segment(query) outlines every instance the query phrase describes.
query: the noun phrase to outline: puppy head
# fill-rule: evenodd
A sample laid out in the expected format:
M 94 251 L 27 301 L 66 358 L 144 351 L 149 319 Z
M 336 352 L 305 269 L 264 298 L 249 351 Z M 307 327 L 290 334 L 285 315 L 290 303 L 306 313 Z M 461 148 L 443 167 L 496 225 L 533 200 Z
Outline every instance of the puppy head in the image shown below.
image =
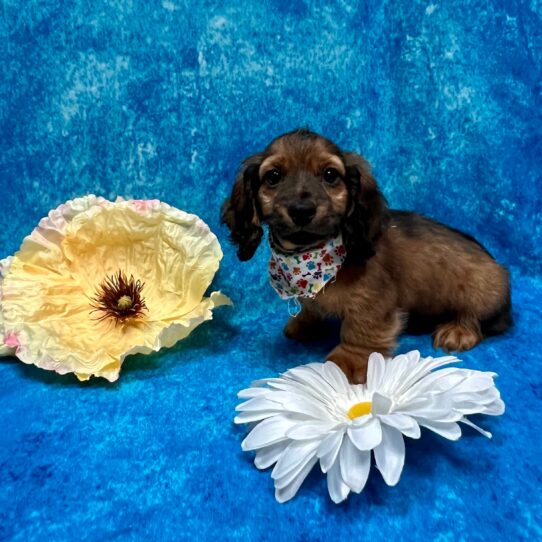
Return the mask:
M 386 203 L 376 184 L 366 161 L 355 153 L 344 153 L 335 144 L 321 136 L 307 130 L 296 130 L 276 138 L 264 151 L 245 160 L 236 179 L 231 197 L 223 205 L 222 218 L 230 229 L 233 242 L 238 246 L 238 255 L 241 260 L 251 259 L 263 236 L 262 224 L 268 224 L 274 243 L 283 250 L 290 252 L 300 252 L 333 238 L 342 232 L 350 262 L 363 262 L 374 254 L 373 244 L 382 232 L 387 214 Z

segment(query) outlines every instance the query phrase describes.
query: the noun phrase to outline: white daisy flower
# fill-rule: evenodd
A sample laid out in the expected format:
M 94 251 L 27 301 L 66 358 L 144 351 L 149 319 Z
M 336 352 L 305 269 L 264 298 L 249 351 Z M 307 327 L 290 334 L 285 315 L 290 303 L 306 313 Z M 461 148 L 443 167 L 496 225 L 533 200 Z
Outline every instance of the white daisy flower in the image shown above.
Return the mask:
M 464 416 L 472 414 L 501 415 L 504 411 L 504 404 L 494 384 L 495 373 L 451 367 L 434 370 L 458 361 L 456 357 L 421 358 L 418 350 L 386 360 L 376 352 L 369 357 L 367 384 L 351 385 L 337 365 L 331 362 L 310 364 L 289 370 L 279 377 L 255 381 L 250 388 L 241 391 L 238 396 L 246 401 L 237 406 L 236 423 L 256 423 L 243 442 L 242 450 L 256 452 L 255 463 L 257 468 L 264 469 L 274 465 L 272 473 L 278 502 L 285 502 L 293 498 L 315 464 L 319 461 L 322 472 L 327 473 L 327 483 L 330 496 L 335 503 L 345 500 L 350 492 L 360 493 L 364 489 L 370 471 L 372 450 L 378 468 L 387 484 L 393 486 L 399 481 L 405 458 L 404 436 L 416 439 L 420 437 L 420 427 L 425 427 L 450 440 L 457 440 L 461 435 L 460 422 L 470 425 L 489 438 L 491 434 L 479 428 Z

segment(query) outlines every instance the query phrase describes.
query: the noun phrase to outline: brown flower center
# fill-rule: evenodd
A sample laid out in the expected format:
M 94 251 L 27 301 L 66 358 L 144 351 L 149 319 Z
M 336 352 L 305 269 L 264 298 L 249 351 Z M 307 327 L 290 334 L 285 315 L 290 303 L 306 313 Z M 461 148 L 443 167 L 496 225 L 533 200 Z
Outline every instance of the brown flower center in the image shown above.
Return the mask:
M 116 324 L 132 318 L 139 318 L 143 315 L 143 311 L 147 309 L 144 299 L 141 294 L 144 284 L 139 280 L 136 281 L 132 274 L 129 278 L 120 270 L 113 275 L 106 277 L 96 290 L 96 294 L 91 300 L 92 312 L 100 312 L 102 313 L 98 320 L 104 320 L 110 318 L 114 320 Z

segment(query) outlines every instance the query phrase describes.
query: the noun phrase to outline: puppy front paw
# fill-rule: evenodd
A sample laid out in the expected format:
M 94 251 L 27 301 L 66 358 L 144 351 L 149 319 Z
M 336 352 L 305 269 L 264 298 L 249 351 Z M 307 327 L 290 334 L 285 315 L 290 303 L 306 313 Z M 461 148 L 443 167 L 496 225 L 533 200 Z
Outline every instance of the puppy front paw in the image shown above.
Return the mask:
M 340 367 L 352 384 L 362 384 L 366 382 L 367 376 L 368 360 L 370 353 L 362 350 L 353 351 L 346 348 L 342 345 L 339 345 L 328 355 L 326 359 L 334 362 Z

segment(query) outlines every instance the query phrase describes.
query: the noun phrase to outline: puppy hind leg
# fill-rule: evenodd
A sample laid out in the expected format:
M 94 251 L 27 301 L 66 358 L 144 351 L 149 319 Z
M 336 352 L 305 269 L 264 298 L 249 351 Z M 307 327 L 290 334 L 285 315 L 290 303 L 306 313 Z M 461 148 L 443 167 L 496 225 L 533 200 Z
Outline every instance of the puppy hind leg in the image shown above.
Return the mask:
M 447 352 L 460 352 L 472 349 L 483 340 L 480 322 L 474 315 L 458 315 L 453 321 L 442 324 L 437 327 L 434 334 L 433 345 L 436 348 L 441 348 Z

